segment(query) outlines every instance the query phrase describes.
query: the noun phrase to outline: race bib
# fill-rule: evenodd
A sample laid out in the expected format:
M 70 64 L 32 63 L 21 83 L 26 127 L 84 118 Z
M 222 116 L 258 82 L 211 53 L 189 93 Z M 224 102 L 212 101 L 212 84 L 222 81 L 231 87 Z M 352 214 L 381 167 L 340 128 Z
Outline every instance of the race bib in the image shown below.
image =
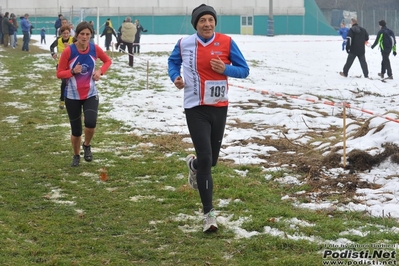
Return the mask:
M 228 100 L 228 96 L 227 81 L 225 80 L 207 80 L 209 81 L 205 81 L 204 104 L 210 104 L 208 105 L 216 104 L 219 102 L 224 102 Z

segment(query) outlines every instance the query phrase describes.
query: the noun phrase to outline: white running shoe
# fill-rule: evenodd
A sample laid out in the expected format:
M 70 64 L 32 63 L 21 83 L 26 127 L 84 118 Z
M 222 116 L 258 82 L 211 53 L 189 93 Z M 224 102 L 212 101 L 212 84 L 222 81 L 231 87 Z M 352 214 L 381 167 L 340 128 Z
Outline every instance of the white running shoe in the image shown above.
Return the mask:
M 193 189 L 198 190 L 197 179 L 197 171 L 193 169 L 192 165 L 192 161 L 196 158 L 195 155 L 191 154 L 186 157 L 186 163 L 189 170 L 188 181 L 189 184 Z
M 218 226 L 217 225 L 215 213 L 214 209 L 211 210 L 211 211 L 204 215 L 204 223 L 203 232 L 214 232 L 218 230 Z

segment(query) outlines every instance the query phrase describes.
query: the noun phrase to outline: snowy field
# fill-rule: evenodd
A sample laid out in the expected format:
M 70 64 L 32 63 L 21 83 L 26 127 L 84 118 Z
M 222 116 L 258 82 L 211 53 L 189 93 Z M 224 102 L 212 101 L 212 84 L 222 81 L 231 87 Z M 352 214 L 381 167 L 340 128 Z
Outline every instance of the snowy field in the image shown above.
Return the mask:
M 364 136 L 356 138 L 349 138 L 346 143 L 348 152 L 354 149 L 361 149 L 376 155 L 384 149 L 380 145 L 388 142 L 399 144 L 399 121 L 391 121 L 399 118 L 396 113 L 398 97 L 399 66 L 397 57 L 390 56 L 394 79 L 384 83 L 379 78 L 381 59 L 380 50 L 366 47 L 366 57 L 369 69 L 369 79 L 361 77 L 362 73 L 358 60 L 356 59 L 346 79 L 338 74 L 345 64 L 347 53 L 341 50 L 341 36 L 277 36 L 273 37 L 232 35 L 250 65 L 250 75 L 246 80 L 230 79 L 230 106 L 224 142 L 225 147 L 221 152 L 221 158 L 233 160 L 237 164 L 261 164 L 265 159 L 258 158 L 276 148 L 258 145 L 250 141 L 254 138 L 282 138 L 280 130 L 257 130 L 256 126 L 248 129 L 234 127 L 236 121 L 258 125 L 286 126 L 285 136 L 300 143 L 306 143 L 308 138 L 297 138 L 304 135 L 310 128 L 326 129 L 332 126 L 343 128 L 343 120 L 337 114 L 342 112 L 342 102 L 350 103 L 351 107 L 347 111 L 351 116 L 347 118 L 347 124 L 356 121 L 371 118 L 370 127 L 375 128 L 384 124 L 383 129 L 377 132 L 371 130 Z M 154 133 L 165 134 L 188 133 L 183 112 L 183 92 L 176 89 L 167 75 L 167 58 L 180 36 L 176 35 L 148 35 L 142 35 L 141 54 L 135 57 L 135 65 L 133 69 L 127 67 L 127 56 L 116 58 L 111 68 L 119 73 L 120 78 L 111 82 L 116 86 L 108 90 L 117 90 L 119 84 L 138 88 L 137 79 L 146 80 L 145 70 L 148 63 L 152 70 L 149 74 L 149 81 L 164 89 L 155 91 L 150 89 L 128 91 L 120 98 L 110 98 L 106 92 L 101 95 L 103 101 L 111 103 L 113 107 L 106 113 L 102 114 L 123 122 L 126 127 L 136 134 Z M 315 209 L 334 207 L 343 210 L 365 211 L 375 216 L 388 215 L 399 219 L 399 176 L 398 165 L 387 161 L 367 172 L 358 174 L 362 180 L 380 185 L 378 189 L 358 189 L 357 197 L 362 203 L 335 206 L 336 202 L 316 201 L 306 204 L 292 203 L 300 207 Z M 234 225 L 238 235 L 248 238 L 256 232 L 243 232 L 239 223 Z M 346 169 L 330 169 L 331 178 L 335 178 Z M 299 182 L 295 176 L 286 176 L 281 182 Z M 257 104 L 265 100 L 274 102 L 276 106 L 270 107 Z M 361 127 L 354 124 L 347 129 L 347 136 Z M 240 105 L 253 103 L 253 109 L 242 109 Z M 265 228 L 265 233 L 279 235 L 279 232 Z M 52 36 L 48 36 L 47 45 L 36 44 L 48 49 Z M 327 147 L 331 140 L 325 139 L 320 147 Z M 227 218 L 221 217 L 219 222 L 228 224 Z M 100 46 L 104 48 L 104 40 L 100 39 Z M 370 36 L 370 43 L 374 41 L 375 36 Z M 33 39 L 40 40 L 39 36 L 33 35 Z M 239 145 L 244 140 L 249 144 Z M 222 199 L 220 205 L 227 204 Z M 336 146 L 343 146 L 342 141 Z M 291 198 L 284 195 L 283 199 Z

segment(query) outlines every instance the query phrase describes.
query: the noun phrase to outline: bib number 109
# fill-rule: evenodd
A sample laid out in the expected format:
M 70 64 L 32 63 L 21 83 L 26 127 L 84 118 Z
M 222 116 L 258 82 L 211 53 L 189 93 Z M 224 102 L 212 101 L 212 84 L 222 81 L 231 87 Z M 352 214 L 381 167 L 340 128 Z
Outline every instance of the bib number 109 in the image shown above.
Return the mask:
M 215 104 L 219 102 L 227 101 L 228 99 L 228 95 L 227 82 L 224 80 L 220 81 L 206 81 L 205 84 L 205 92 L 204 103 L 207 104 Z

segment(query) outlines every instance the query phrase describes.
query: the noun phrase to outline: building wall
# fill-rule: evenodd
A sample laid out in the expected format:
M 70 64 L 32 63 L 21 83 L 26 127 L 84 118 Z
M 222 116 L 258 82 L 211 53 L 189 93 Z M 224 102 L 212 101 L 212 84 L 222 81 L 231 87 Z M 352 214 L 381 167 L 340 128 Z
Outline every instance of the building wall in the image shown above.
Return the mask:
M 269 14 L 269 0 L 263 0 L 187 0 L 118 0 L 72 0 L 68 1 L 58 0 L 0 0 L 0 6 L 4 12 L 8 10 L 15 9 L 21 10 L 20 13 L 33 13 L 38 14 L 38 10 L 44 14 L 40 14 L 50 16 L 58 13 L 58 11 L 72 7 L 76 9 L 83 8 L 99 8 L 102 12 L 106 12 L 110 15 L 118 15 L 122 13 L 126 14 L 159 15 L 170 15 L 191 13 L 193 8 L 203 3 L 213 6 L 218 11 L 222 11 L 223 13 L 240 14 L 243 12 L 251 11 L 257 14 Z M 304 15 L 304 0 L 273 0 L 273 10 L 276 15 L 291 15 Z
M 120 0 L 116 1 L 108 0 L 96 0 L 97 7 L 82 8 L 88 5 L 93 0 L 70 0 L 71 6 L 57 6 L 64 1 L 54 0 L 30 0 L 28 4 L 25 0 L 0 0 L 0 5 L 3 11 L 15 12 L 18 16 L 29 12 L 31 21 L 35 28 L 33 33 L 38 33 L 42 27 L 46 28 L 48 34 L 56 34 L 53 25 L 58 13 L 62 14 L 76 25 L 83 19 L 88 21 L 93 20 L 97 25 L 97 12 L 99 12 L 99 34 L 103 30 L 102 26 L 107 18 L 111 18 L 113 25 L 116 29 L 121 25 L 125 17 L 129 16 L 133 19 L 139 19 L 142 25 L 148 30 L 148 34 L 191 34 L 195 32 L 191 22 L 191 15 L 192 9 L 200 4 L 205 3 L 214 7 L 218 14 L 216 31 L 228 34 L 241 34 L 241 16 L 251 16 L 253 20 L 253 35 L 268 35 L 269 15 L 269 0 L 193 0 L 189 1 L 179 0 Z M 336 33 L 325 19 L 322 13 L 313 0 L 273 0 L 273 9 L 274 35 L 294 34 L 327 35 L 335 35 Z M 42 6 L 44 1 L 48 2 L 45 8 L 34 8 L 34 6 Z M 8 8 L 3 8 L 3 2 L 7 2 Z

